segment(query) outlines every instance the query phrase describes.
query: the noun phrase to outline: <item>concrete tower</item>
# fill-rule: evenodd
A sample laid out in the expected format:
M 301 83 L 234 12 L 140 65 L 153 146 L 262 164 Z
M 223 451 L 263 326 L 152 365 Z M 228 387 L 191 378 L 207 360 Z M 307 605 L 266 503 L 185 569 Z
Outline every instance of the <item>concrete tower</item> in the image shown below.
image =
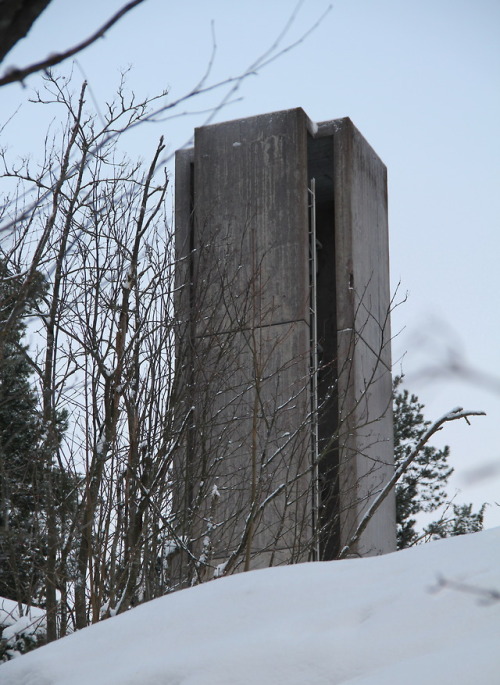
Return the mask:
M 194 148 L 176 152 L 176 185 L 177 312 L 181 325 L 178 343 L 179 382 L 184 430 L 176 471 L 179 481 L 177 535 L 190 547 L 184 563 L 194 562 L 202 578 L 237 570 L 316 559 L 332 559 L 351 536 L 364 511 L 393 471 L 393 436 L 391 394 L 390 309 L 386 168 L 348 118 L 313 124 L 301 108 L 196 128 Z M 395 550 L 395 497 L 388 497 L 350 553 L 362 556 Z

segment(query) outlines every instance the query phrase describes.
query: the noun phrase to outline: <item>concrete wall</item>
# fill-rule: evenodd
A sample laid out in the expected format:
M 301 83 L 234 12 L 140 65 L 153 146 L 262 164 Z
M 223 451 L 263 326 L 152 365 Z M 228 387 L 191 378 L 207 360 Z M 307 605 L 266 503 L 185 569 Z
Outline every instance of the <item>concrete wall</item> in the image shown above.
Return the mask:
M 194 408 L 178 472 L 191 483 L 181 491 L 189 512 L 183 524 L 195 555 L 205 554 L 208 569 L 238 556 L 237 569 L 314 559 L 318 548 L 317 520 L 325 524 L 326 512 L 337 532 L 324 547 L 323 557 L 334 557 L 334 548 L 344 543 L 368 503 L 392 469 L 392 441 L 386 179 L 385 168 L 348 119 L 324 123 L 316 131 L 301 108 L 196 129 L 194 150 L 177 152 L 176 171 L 177 310 L 181 324 L 178 347 L 185 406 Z M 337 495 L 324 509 L 323 520 L 314 507 L 320 489 L 312 463 L 310 266 L 308 192 L 311 170 L 317 175 L 322 201 L 326 268 L 322 277 L 323 327 L 334 328 L 325 347 L 335 374 L 335 398 L 323 420 L 323 442 L 330 446 L 323 475 L 337 484 L 322 491 Z M 395 517 L 392 499 L 368 527 L 355 553 L 368 554 L 395 549 Z
M 210 498 L 197 509 L 190 533 L 198 550 L 203 546 L 208 521 L 215 526 L 210 536 L 212 566 L 222 562 L 243 544 L 252 567 L 308 559 L 311 530 L 309 396 L 309 332 L 307 199 L 307 133 L 304 114 L 299 110 L 196 129 L 194 153 L 182 152 L 177 159 L 177 220 L 178 255 L 183 257 L 181 282 L 186 278 L 190 253 L 193 292 L 180 294 L 185 320 L 191 319 L 191 339 L 195 424 L 202 427 L 190 441 L 191 472 L 205 484 L 216 485 L 220 495 L 210 511 Z M 194 213 L 185 199 L 191 186 Z M 253 521 L 249 531 L 246 521 L 250 515 Z M 191 156 L 194 173 L 189 172 Z
M 339 389 L 339 403 L 341 462 L 341 491 L 356 493 L 349 505 L 341 508 L 341 531 L 342 543 L 346 542 L 369 503 L 393 472 L 393 448 L 390 305 L 387 198 L 387 181 L 386 168 L 349 119 L 342 119 L 319 127 L 321 136 L 332 131 L 334 146 L 334 180 L 337 330 Z M 395 501 L 392 495 L 385 502 L 364 533 L 356 551 L 363 555 L 395 550 Z

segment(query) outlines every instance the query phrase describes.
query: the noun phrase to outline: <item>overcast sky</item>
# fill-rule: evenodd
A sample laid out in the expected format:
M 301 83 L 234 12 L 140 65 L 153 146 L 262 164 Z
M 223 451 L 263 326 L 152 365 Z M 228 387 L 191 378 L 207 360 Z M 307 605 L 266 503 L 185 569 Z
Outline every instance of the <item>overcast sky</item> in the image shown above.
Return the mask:
M 428 419 L 436 418 L 455 406 L 486 410 L 489 416 L 447 426 L 437 437 L 434 444 L 449 444 L 456 471 L 449 494 L 460 488 L 456 502 L 491 502 L 486 519 L 487 527 L 500 524 L 500 455 L 499 435 L 500 415 L 500 172 L 500 3 L 496 0 L 338 0 L 306 40 L 257 73 L 247 78 L 225 107 L 216 113 L 214 122 L 300 106 L 316 122 L 348 115 L 388 166 L 392 287 L 408 298 L 393 314 L 393 357 L 395 372 L 405 371 L 408 386 L 426 404 Z M 88 79 L 96 105 L 101 109 L 113 96 L 122 70 L 131 67 L 127 84 L 140 98 L 168 88 L 170 100 L 187 93 L 204 74 L 212 49 L 212 19 L 217 46 L 210 82 L 237 75 L 245 70 L 275 42 L 294 10 L 294 0 L 198 0 L 179 2 L 146 0 L 93 46 L 77 56 L 73 69 L 76 90 L 83 77 Z M 24 40 L 8 55 L 2 67 L 21 66 L 72 45 L 86 37 L 123 5 L 122 0 L 53 0 Z M 1 143 L 22 154 L 41 152 L 46 126 L 55 114 L 27 102 L 41 78 L 33 76 L 22 86 L 12 85 L 0 89 L 0 125 L 22 106 L 3 132 Z M 210 111 L 229 92 L 226 87 L 182 106 L 177 112 L 206 110 L 142 127 L 124 142 L 130 155 L 149 157 L 162 133 L 171 152 L 187 143 L 195 126 L 205 123 Z M 304 0 L 280 46 L 284 47 L 300 38 L 329 7 L 323 0 Z

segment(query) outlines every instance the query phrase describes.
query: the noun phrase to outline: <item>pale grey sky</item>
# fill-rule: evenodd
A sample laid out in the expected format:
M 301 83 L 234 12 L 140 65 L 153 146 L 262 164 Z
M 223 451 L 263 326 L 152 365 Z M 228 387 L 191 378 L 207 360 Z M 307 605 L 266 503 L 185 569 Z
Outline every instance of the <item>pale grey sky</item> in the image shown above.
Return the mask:
M 299 106 L 315 121 L 349 116 L 388 166 L 392 286 L 409 297 L 394 314 L 393 362 L 407 374 L 407 385 L 427 405 L 427 418 L 436 418 L 457 405 L 488 411 L 488 417 L 449 426 L 436 437 L 435 444 L 450 444 L 455 474 L 449 494 L 460 488 L 456 502 L 492 502 L 486 517 L 487 526 L 500 524 L 500 454 L 498 427 L 500 423 L 500 162 L 500 35 L 500 3 L 496 0 L 338 0 L 311 37 L 257 74 L 248 77 L 235 96 L 238 100 L 217 113 L 216 122 Z M 112 97 L 122 69 L 131 66 L 127 84 L 141 97 L 168 88 L 172 99 L 188 92 L 204 72 L 211 52 L 213 19 L 217 45 L 211 81 L 239 74 L 272 44 L 296 6 L 294 0 L 223 0 L 174 2 L 148 0 L 123 19 L 107 36 L 76 57 L 75 80 L 88 79 L 99 108 Z M 70 46 L 86 37 L 123 4 L 121 0 L 54 0 L 29 34 L 8 56 L 3 66 L 20 66 Z M 35 76 L 28 79 L 24 89 L 16 84 L 0 89 L 0 119 L 3 123 L 21 104 L 21 110 L 3 132 L 2 142 L 23 153 L 41 151 L 45 128 L 53 113 L 36 110 L 26 102 L 41 79 Z M 183 145 L 208 115 L 194 114 L 142 127 L 125 141 L 129 154 L 148 157 L 162 133 L 171 151 Z M 304 0 L 282 46 L 296 39 L 318 19 L 329 5 L 322 0 Z M 204 110 L 214 106 L 224 93 L 218 90 L 180 109 Z M 469 479 L 470 472 L 484 466 L 487 477 Z M 452 362 L 462 371 L 447 370 Z

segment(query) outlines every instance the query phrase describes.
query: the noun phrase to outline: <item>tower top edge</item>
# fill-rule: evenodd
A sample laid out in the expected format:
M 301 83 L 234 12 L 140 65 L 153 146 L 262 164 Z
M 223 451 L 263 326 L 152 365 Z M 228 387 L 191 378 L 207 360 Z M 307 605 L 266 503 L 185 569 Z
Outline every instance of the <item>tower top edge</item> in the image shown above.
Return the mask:
M 228 125 L 235 125 L 239 123 L 243 123 L 254 122 L 258 125 L 263 125 L 267 122 L 270 122 L 277 118 L 289 116 L 295 113 L 298 116 L 304 118 L 306 127 L 312 136 L 329 134 L 329 129 L 333 129 L 348 119 L 348 117 L 330 120 L 319 123 L 314 122 L 301 107 L 270 112 L 246 117 L 242 117 L 195 128 L 195 131 L 204 130 L 211 130 Z

